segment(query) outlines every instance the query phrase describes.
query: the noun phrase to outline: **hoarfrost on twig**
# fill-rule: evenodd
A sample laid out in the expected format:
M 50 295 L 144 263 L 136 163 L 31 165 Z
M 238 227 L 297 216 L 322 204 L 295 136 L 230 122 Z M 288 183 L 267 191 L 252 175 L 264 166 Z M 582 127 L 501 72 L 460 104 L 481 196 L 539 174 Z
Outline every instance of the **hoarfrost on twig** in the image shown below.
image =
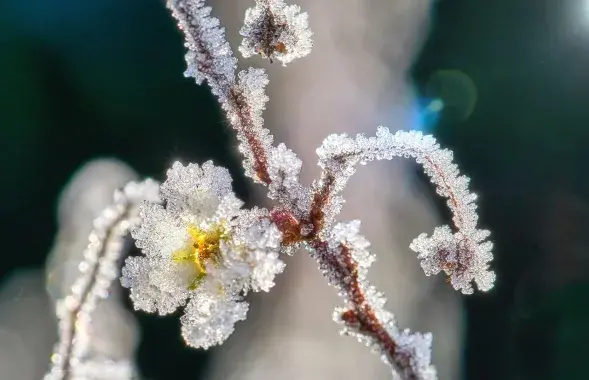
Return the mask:
M 473 292 L 471 282 L 475 281 L 481 291 L 486 291 L 492 288 L 495 277 L 488 264 L 492 257 L 491 251 L 492 243 L 485 241 L 489 234 L 487 230 L 477 229 L 476 195 L 471 193 L 468 188 L 469 179 L 459 173 L 457 165 L 453 161 L 452 151 L 442 149 L 432 136 L 425 136 L 421 133 L 400 131 L 393 134 L 386 128 L 380 126 L 375 137 L 366 137 L 360 134 L 354 140 L 345 134 L 329 136 L 318 150 L 319 164 L 323 170 L 321 178 L 314 184 L 317 192 L 328 192 L 331 204 L 326 207 L 337 210 L 326 215 L 327 226 L 338 212 L 341 203 L 339 194 L 353 173 L 357 164 L 364 164 L 373 160 L 391 159 L 396 156 L 413 158 L 420 164 L 436 188 L 438 194 L 448 199 L 447 203 L 453 214 L 455 233 L 448 226 L 438 227 L 430 238 L 423 234 L 414 240 L 410 248 L 419 253 L 418 258 L 422 260 L 422 266 L 427 276 L 444 270 L 455 288 L 468 295 Z
M 99 301 L 108 297 L 111 283 L 119 276 L 119 261 L 125 249 L 124 239 L 128 232 L 137 222 L 137 205 L 144 199 L 159 201 L 157 182 L 147 180 L 141 183 L 130 182 L 122 191 L 116 191 L 113 205 L 105 209 L 99 217 L 94 220 L 94 228 L 89 237 L 90 242 L 84 253 L 84 259 L 79 266 L 80 275 L 74 283 L 69 294 L 57 301 L 56 312 L 59 319 L 58 340 L 51 358 L 52 365 L 44 380 L 84 379 L 88 380 L 111 379 L 129 380 L 136 376 L 133 363 L 129 361 L 116 361 L 109 358 L 93 357 L 89 350 L 92 337 L 92 315 Z
M 224 342 L 233 331 L 236 323 L 246 318 L 248 305 L 243 297 L 250 291 L 270 291 L 275 277 L 285 268 L 278 252 L 293 253 L 296 247 L 304 245 L 316 260 L 328 283 L 337 288 L 346 305 L 334 311 L 334 320 L 344 325 L 343 332 L 372 347 L 392 369 L 394 378 L 422 380 L 436 379 L 436 369 L 430 364 L 432 334 L 413 333 L 398 327 L 392 314 L 384 309 L 386 297 L 367 281 L 367 270 L 376 257 L 368 250 L 369 242 L 359 233 L 360 221 L 334 224 L 343 204 L 341 193 L 358 164 L 400 156 L 413 158 L 422 166 L 441 196 L 446 197 L 453 216 L 454 232 L 449 226 L 437 227 L 432 236 L 421 235 L 411 243 L 427 276 L 445 271 L 453 286 L 465 293 L 472 293 L 472 281 L 483 291 L 492 287 L 496 275 L 489 269 L 492 244 L 485 241 L 489 232 L 477 229 L 476 196 L 468 191 L 468 178 L 459 174 L 450 151 L 441 148 L 432 137 L 416 132 L 392 132 L 380 126 L 375 137 L 336 135 L 328 136 L 317 151 L 322 174 L 309 188 L 298 182 L 302 163 L 283 143 L 274 148 L 272 134 L 264 127 L 262 114 L 268 100 L 265 90 L 269 78 L 264 70 L 249 68 L 236 74 L 237 61 L 225 37 L 225 32 L 203 0 L 167 0 L 167 5 L 185 36 L 187 70 L 185 74 L 200 84 L 206 80 L 237 133 L 246 175 L 268 187 L 268 197 L 280 203 L 273 209 L 242 209 L 243 203 L 233 194 L 229 172 L 208 162 L 202 165 L 174 163 L 160 189 L 152 182 L 128 185 L 96 221 L 79 278 L 69 295 L 59 303 L 60 338 L 47 379 L 88 378 L 111 372 L 110 378 L 127 379 L 133 372 L 130 364 L 86 357 L 85 349 L 91 336 L 91 313 L 99 299 L 107 296 L 110 283 L 118 276 L 116 264 L 123 249 L 123 236 L 130 230 L 143 255 L 127 258 L 120 283 L 129 290 L 135 309 L 167 315 L 183 306 L 182 335 L 188 345 L 205 348 Z M 256 5 L 246 13 L 245 24 L 241 31 L 245 38 L 240 49 L 245 56 L 257 54 L 286 63 L 308 54 L 312 44 L 306 16 L 297 5 L 288 6 L 281 0 L 256 0 Z M 146 199 L 137 209 L 137 201 Z
M 400 330 L 392 314 L 384 309 L 386 301 L 385 296 L 367 281 L 367 269 L 376 258 L 368 249 L 370 244 L 366 238 L 359 234 L 360 221 L 335 224 L 326 235 L 325 243 L 319 242 L 310 245 L 312 255 L 317 259 L 321 271 L 331 285 L 338 289 L 347 306 L 336 308 L 333 315 L 335 321 L 343 325 L 342 334 L 355 337 L 380 355 L 383 362 L 391 366 L 394 374 L 399 375 L 404 379 L 431 380 L 436 378 L 436 370 L 431 364 L 431 334 L 412 333 L 408 329 Z

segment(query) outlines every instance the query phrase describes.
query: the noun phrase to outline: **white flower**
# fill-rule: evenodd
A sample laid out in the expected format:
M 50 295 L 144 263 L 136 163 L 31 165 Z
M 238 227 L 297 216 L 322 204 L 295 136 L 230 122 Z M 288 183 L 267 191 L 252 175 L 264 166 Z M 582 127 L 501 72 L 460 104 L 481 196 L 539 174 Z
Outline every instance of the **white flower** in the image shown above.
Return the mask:
M 284 65 L 297 58 L 306 56 L 310 53 L 313 43 L 311 38 L 313 34 L 308 27 L 307 13 L 300 13 L 300 7 L 296 5 L 287 5 L 281 0 L 256 0 L 256 6 L 247 10 L 244 23 L 240 33 L 244 38 L 239 49 L 245 58 L 258 54 L 270 60 L 277 59 Z
M 248 306 L 242 297 L 249 291 L 268 291 L 274 284 L 274 276 L 283 270 L 284 264 L 278 257 L 281 235 L 277 227 L 271 223 L 265 210 L 241 210 L 242 203 L 231 190 L 231 177 L 226 169 L 214 166 L 210 161 L 201 166 L 190 164 L 186 166 L 176 162 L 167 174 L 167 179 L 161 186 L 161 197 L 165 205 L 153 202 L 144 202 L 140 208 L 141 224 L 132 233 L 138 247 L 142 249 L 144 256 L 128 258 L 123 269 L 122 285 L 131 289 L 131 298 L 136 309 L 163 314 L 171 313 L 188 302 L 182 321 L 183 336 L 189 345 L 206 348 L 223 342 L 233 331 L 235 322 L 245 319 Z

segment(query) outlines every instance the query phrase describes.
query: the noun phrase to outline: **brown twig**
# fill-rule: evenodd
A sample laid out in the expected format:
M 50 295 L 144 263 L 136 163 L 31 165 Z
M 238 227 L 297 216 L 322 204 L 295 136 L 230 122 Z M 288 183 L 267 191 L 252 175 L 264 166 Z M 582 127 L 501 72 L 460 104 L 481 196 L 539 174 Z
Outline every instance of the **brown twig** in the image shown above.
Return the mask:
M 251 108 L 248 102 L 238 90 L 234 87 L 230 89 L 229 100 L 236 112 L 240 122 L 232 125 L 232 126 L 238 133 L 242 133 L 245 137 L 254 158 L 253 169 L 263 183 L 268 185 L 272 182 L 268 170 L 268 166 L 267 155 L 261 142 L 253 131 L 254 129 L 254 125 L 251 116 Z

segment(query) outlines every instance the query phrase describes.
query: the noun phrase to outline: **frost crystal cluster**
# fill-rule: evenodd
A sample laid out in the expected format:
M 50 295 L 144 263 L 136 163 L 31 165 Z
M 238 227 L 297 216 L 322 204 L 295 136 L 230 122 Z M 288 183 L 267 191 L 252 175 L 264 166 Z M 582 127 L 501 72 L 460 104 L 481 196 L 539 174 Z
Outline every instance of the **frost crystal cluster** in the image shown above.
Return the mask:
M 386 299 L 367 279 L 368 268 L 375 259 L 367 239 L 360 235 L 360 221 L 336 221 L 343 204 L 342 191 L 359 164 L 396 157 L 412 158 L 421 165 L 453 213 L 453 226 L 437 227 L 431 236 L 422 233 L 411 244 L 427 276 L 444 271 L 452 286 L 466 294 L 473 293 L 473 281 L 479 290 L 486 291 L 492 288 L 496 275 L 488 268 L 492 257 L 488 231 L 477 229 L 476 196 L 468 190 L 468 178 L 460 174 L 450 151 L 440 148 L 433 137 L 416 132 L 392 132 L 380 126 L 374 137 L 338 135 L 329 135 L 317 150 L 321 175 L 309 186 L 300 183 L 299 175 L 303 162 L 284 144 L 273 145 L 273 137 L 265 127 L 262 114 L 269 99 L 264 92 L 269 78 L 263 69 L 250 68 L 236 73 L 237 61 L 225 37 L 225 31 L 202 0 L 167 0 L 167 5 L 185 36 L 187 69 L 185 75 L 200 84 L 207 82 L 237 135 L 246 176 L 267 187 L 269 198 L 277 203 L 272 209 L 242 209 L 243 203 L 233 194 L 229 172 L 209 161 L 201 165 L 174 163 L 160 187 L 152 181 L 129 185 L 97 222 L 85 260 L 80 266 L 80 279 L 58 309 L 60 320 L 60 338 L 47 379 L 98 379 L 110 369 L 109 379 L 130 379 L 135 375 L 129 363 L 114 363 L 85 356 L 84 347 L 91 334 L 91 313 L 96 302 L 107 294 L 109 285 L 118 275 L 116 264 L 122 253 L 121 238 L 129 230 L 142 255 L 126 259 L 121 278 L 122 285 L 128 289 L 135 309 L 163 315 L 183 309 L 181 320 L 183 337 L 189 346 L 206 348 L 223 343 L 233 331 L 237 322 L 246 318 L 248 305 L 244 298 L 249 292 L 268 291 L 274 286 L 274 277 L 285 269 L 279 255 L 294 254 L 300 246 L 309 251 L 329 284 L 336 288 L 344 303 L 334 311 L 333 319 L 342 325 L 342 334 L 353 336 L 376 352 L 391 368 L 394 379 L 435 380 L 437 372 L 431 362 L 432 334 L 412 332 L 398 326 L 392 313 L 385 310 Z M 256 3 L 247 12 L 241 33 L 244 37 L 240 50 L 245 57 L 257 54 L 285 64 L 310 53 L 312 42 L 306 14 L 295 5 L 287 5 L 281 0 L 251 0 Z
M 312 43 L 312 33 L 308 27 L 307 13 L 300 13 L 300 7 L 296 5 L 286 5 L 283 0 L 256 0 L 256 6 L 246 10 L 245 21 L 240 33 L 244 38 L 238 50 L 247 58 L 256 54 L 269 59 L 271 63 L 275 59 L 281 61 L 284 66 L 297 58 L 303 57 L 311 53 Z

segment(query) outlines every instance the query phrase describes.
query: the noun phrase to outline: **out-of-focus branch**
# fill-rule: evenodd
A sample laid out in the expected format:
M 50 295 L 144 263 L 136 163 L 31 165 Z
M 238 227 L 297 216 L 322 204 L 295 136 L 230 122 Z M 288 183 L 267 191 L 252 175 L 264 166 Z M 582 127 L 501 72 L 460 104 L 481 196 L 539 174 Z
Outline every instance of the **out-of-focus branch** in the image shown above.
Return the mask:
M 130 182 L 122 191 L 116 191 L 114 204 L 104 210 L 99 217 L 94 220 L 94 228 L 89 237 L 90 242 L 84 253 L 84 258 L 79 267 L 79 276 L 74 283 L 69 294 L 57 301 L 56 312 L 59 319 L 59 328 L 58 341 L 51 359 L 53 365 L 45 377 L 46 380 L 63 380 L 83 378 L 94 379 L 100 378 L 109 379 L 131 379 L 136 376 L 133 362 L 125 360 L 115 360 L 108 358 L 94 357 L 90 354 L 93 322 L 92 315 L 101 299 L 108 297 L 111 284 L 119 275 L 119 263 L 125 248 L 125 237 L 133 225 L 137 223 L 137 204 L 145 199 L 158 200 L 158 184 L 150 180 L 139 183 Z

